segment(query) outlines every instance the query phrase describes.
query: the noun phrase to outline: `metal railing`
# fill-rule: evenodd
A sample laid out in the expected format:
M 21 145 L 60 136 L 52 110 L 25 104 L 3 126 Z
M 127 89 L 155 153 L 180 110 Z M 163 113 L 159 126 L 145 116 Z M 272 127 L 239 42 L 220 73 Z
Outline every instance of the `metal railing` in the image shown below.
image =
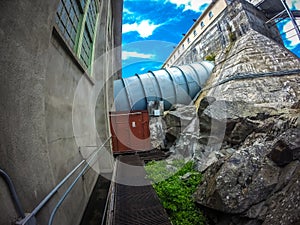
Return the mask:
M 22 206 L 20 202 L 19 198 L 17 194 L 13 183 L 11 179 L 7 173 L 4 170 L 0 169 L 0 175 L 2 176 L 6 183 L 9 189 L 13 203 L 18 214 L 21 218 L 24 218 L 25 216 L 25 214 Z
M 115 183 L 116 171 L 117 165 L 117 161 L 115 161 L 115 163 L 110 186 L 107 196 L 102 218 L 101 225 L 107 224 L 111 224 L 112 211 L 113 209 L 114 201 Z
M 111 138 L 111 135 L 110 137 L 106 139 L 104 143 L 91 154 L 88 158 L 88 159 L 83 160 L 70 172 L 65 177 L 39 204 L 35 209 L 24 218 L 21 220 L 16 222 L 16 225 L 28 225 L 29 223 L 35 216 L 46 204 L 72 175 L 84 164 L 86 164 L 84 167 L 77 176 L 72 183 L 67 189 L 57 203 L 51 213 L 48 224 L 50 225 L 52 224 L 57 211 L 63 202 L 75 185 L 79 180 L 92 165 L 97 161 L 97 157 L 96 157 L 106 144 Z

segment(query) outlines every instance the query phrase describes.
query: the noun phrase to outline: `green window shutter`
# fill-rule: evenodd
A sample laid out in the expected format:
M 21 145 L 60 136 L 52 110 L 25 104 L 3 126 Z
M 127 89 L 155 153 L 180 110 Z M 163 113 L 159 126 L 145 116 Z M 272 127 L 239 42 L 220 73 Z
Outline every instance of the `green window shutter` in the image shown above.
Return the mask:
M 57 9 L 55 20 L 56 24 L 66 43 L 73 49 L 75 54 L 83 63 L 87 68 L 91 68 L 94 55 L 94 45 L 96 38 L 96 29 L 98 18 L 98 12 L 99 4 L 98 0 L 61 0 Z
M 67 0 L 62 0 L 59 4 L 56 14 L 55 20 L 57 25 L 65 40 L 73 50 L 76 44 L 76 37 L 78 32 L 80 17 L 80 12 L 78 6 L 75 1 Z

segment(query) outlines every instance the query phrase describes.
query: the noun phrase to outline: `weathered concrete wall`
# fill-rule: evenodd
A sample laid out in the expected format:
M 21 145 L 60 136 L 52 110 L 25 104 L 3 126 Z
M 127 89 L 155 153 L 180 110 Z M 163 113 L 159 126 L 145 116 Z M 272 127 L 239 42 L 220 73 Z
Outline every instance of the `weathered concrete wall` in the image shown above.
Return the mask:
M 50 1 L 46 2 L 34 1 L 1 1 L 0 5 L 1 15 L 0 25 L 1 29 L 1 46 L 0 51 L 2 56 L 0 60 L 1 68 L 1 86 L 0 90 L 1 94 L 0 102 L 1 106 L 0 131 L 1 144 L 0 155 L 0 166 L 4 170 L 11 176 L 24 207 L 27 212 L 32 210 L 43 197 L 47 194 L 54 184 L 54 178 L 52 173 L 46 137 L 45 116 L 45 87 L 46 71 L 45 67 L 48 60 L 48 49 L 51 36 L 51 22 L 55 6 L 55 2 Z M 0 207 L 1 212 L 0 225 L 8 224 L 17 217 L 14 208 L 8 208 L 6 203 L 11 201 L 9 194 L 6 190 L 6 186 L 1 186 Z
M 59 1 L 12 1 L 0 1 L 0 39 L 1 43 L 0 52 L 1 77 L 0 100 L 0 167 L 10 175 L 15 185 L 22 204 L 26 212 L 31 212 L 37 205 L 51 190 L 70 171 L 94 148 L 84 145 L 98 146 L 109 134 L 107 112 L 112 104 L 112 96 L 107 93 L 113 81 L 105 82 L 112 72 L 113 63 L 116 57 L 120 63 L 120 54 L 109 54 L 101 61 L 94 63 L 94 76 L 84 75 L 83 69 L 67 49 L 61 38 L 53 29 L 55 12 Z M 79 223 L 99 172 L 102 168 L 100 163 L 93 169 L 89 170 L 72 191 L 70 195 L 61 207 L 55 219 L 54 224 L 75 225 Z M 99 24 L 95 52 L 95 59 L 115 46 L 121 44 L 120 17 L 113 18 L 117 13 L 121 14 L 122 1 L 101 1 L 99 13 L 101 20 Z M 0 224 L 6 225 L 16 220 L 18 216 L 12 204 L 7 187 L 0 177 Z M 66 184 L 37 216 L 38 224 L 47 224 L 51 210 L 70 182 Z M 104 92 L 100 92 L 99 102 L 93 101 L 101 82 L 105 85 Z M 78 114 L 81 119 L 75 122 L 82 128 L 81 132 L 74 131 L 74 114 Z M 97 125 L 101 132 L 99 139 L 95 132 Z M 78 108 L 74 107 L 75 101 L 79 101 Z

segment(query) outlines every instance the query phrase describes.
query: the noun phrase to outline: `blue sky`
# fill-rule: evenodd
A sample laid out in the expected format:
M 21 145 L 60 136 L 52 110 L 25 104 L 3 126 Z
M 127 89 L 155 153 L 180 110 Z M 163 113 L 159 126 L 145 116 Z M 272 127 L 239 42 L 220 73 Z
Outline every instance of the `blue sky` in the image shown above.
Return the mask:
M 182 34 L 187 32 L 194 22 L 193 19 L 197 19 L 206 8 L 210 4 L 211 0 L 124 0 L 123 19 L 123 38 L 122 49 L 123 77 L 131 76 L 137 73 L 140 74 L 148 72 L 148 70 L 155 70 L 160 69 L 163 63 L 172 51 L 174 46 L 183 38 Z M 284 36 L 286 46 L 300 57 L 300 45 L 296 35 L 290 39 L 287 38 L 294 35 L 291 31 Z M 300 9 L 300 0 L 286 0 L 292 9 Z M 278 25 L 282 31 L 288 31 L 292 25 L 288 21 L 284 21 Z
M 283 33 L 282 37 L 286 47 L 291 51 L 295 53 L 299 58 L 300 56 L 300 43 L 295 31 L 294 30 L 290 31 L 293 26 L 290 20 L 291 19 L 286 19 L 279 23 L 278 22 L 278 27 L 282 34 Z M 286 1 L 289 6 L 291 10 L 300 10 L 300 0 L 286 0 Z M 298 18 L 297 23 L 299 27 L 300 25 L 300 18 Z

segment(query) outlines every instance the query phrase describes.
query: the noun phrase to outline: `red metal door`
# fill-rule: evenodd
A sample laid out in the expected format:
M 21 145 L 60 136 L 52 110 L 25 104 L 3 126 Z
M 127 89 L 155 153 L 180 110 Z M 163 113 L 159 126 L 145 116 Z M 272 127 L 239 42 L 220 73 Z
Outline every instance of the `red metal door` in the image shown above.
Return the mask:
M 150 141 L 149 120 L 148 111 L 138 111 L 136 112 L 110 112 L 110 122 L 112 137 L 113 148 L 113 152 L 116 153 L 132 152 L 150 150 Z

